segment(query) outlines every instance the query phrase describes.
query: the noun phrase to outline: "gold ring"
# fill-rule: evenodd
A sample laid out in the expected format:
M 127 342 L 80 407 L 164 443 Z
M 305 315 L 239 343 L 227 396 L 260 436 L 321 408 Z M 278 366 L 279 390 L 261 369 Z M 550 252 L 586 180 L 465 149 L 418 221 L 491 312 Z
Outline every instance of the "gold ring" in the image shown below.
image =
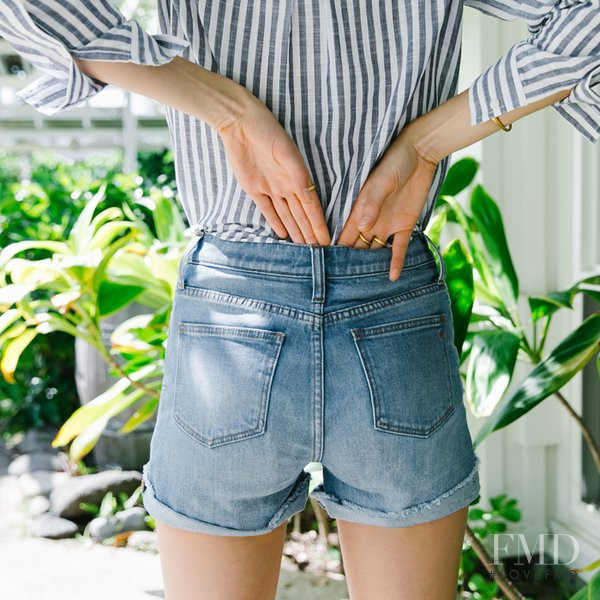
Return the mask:
M 313 183 L 312 183 L 306 188 L 308 192 L 311 192 L 315 190 L 316 189 L 316 185 Z
M 362 233 L 363 232 L 359 232 L 359 238 L 364 242 L 369 245 L 371 244 L 371 241 L 368 240 Z
M 373 237 L 372 241 L 376 242 L 383 246 L 386 246 L 387 244 L 387 242 L 382 240 L 376 236 L 373 236 Z

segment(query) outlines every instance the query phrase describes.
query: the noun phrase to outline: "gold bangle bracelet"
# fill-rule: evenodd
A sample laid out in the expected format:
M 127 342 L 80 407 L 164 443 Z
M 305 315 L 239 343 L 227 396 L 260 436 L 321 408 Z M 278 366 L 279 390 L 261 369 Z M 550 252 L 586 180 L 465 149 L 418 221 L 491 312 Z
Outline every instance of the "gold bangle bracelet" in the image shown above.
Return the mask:
M 501 129 L 506 132 L 510 131 L 512 128 L 512 123 L 507 126 L 503 124 L 499 117 L 495 116 L 491 120 Z

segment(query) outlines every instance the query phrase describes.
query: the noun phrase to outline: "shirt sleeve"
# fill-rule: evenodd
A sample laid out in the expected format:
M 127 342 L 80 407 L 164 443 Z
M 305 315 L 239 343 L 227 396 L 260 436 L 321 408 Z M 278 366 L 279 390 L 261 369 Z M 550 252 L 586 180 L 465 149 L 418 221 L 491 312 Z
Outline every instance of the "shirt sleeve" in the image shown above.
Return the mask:
M 531 36 L 513 45 L 500 59 L 474 80 L 469 90 L 471 125 L 476 125 L 493 117 L 536 101 L 563 89 L 573 88 L 568 96 L 550 105 L 589 140 L 594 143 L 600 139 L 600 0 L 464 0 L 464 4 L 477 9 L 486 14 L 505 20 L 524 19 Z
M 18 92 L 19 96 L 44 114 L 52 114 L 80 103 L 102 90 L 107 84 L 85 75 L 78 67 L 73 58 L 92 60 L 123 62 L 157 66 L 170 61 L 190 44 L 186 41 L 169 35 L 146 33 L 136 21 L 127 19 L 107 0 L 0 0 L 0 34 L 20 55 L 46 74 Z

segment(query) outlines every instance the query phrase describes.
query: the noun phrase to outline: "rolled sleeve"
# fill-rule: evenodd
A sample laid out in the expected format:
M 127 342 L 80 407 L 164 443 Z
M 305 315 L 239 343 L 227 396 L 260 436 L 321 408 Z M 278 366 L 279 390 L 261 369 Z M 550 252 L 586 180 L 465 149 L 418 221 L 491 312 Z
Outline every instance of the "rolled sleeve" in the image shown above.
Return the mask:
M 68 0 L 1 0 L 0 5 L 0 34 L 26 59 L 46 74 L 18 92 L 19 96 L 44 114 L 51 114 L 79 104 L 99 92 L 107 85 L 84 74 L 73 59 L 125 62 L 157 66 L 168 62 L 190 45 L 187 41 L 173 36 L 160 34 L 153 35 L 147 34 L 135 20 L 128 20 L 107 0 L 90 1 Z
M 572 88 L 568 96 L 550 105 L 589 140 L 594 143 L 600 139 L 600 0 L 525 0 L 465 0 L 464 4 L 504 20 L 522 19 L 526 21 L 530 36 L 510 47 L 506 53 L 473 81 L 469 89 L 471 125 L 475 125 L 568 88 Z

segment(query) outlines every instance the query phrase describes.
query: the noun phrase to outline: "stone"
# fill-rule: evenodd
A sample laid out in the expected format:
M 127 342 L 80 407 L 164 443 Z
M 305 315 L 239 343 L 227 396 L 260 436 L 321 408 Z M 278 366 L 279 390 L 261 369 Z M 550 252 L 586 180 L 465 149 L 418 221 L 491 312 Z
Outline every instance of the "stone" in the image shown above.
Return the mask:
M 29 515 L 36 516 L 49 511 L 50 507 L 49 499 L 45 496 L 41 495 L 37 495 L 29 499 L 27 503 L 27 512 Z
M 114 514 L 116 518 L 122 526 L 121 531 L 135 531 L 144 530 L 148 528 L 147 524 L 144 520 L 147 514 L 146 510 L 142 507 L 130 507 Z
M 113 516 L 106 517 L 102 516 L 93 519 L 88 523 L 84 531 L 89 534 L 92 539 L 98 542 L 101 542 L 109 537 L 113 536 L 121 531 L 121 525 L 117 519 Z
M 39 495 L 49 495 L 54 488 L 70 478 L 69 474 L 65 472 L 47 471 L 38 470 L 30 473 L 28 472 L 18 475 L 19 485 L 23 493 L 26 497 L 31 497 Z
M 78 530 L 78 526 L 73 522 L 48 513 L 44 513 L 38 517 L 32 522 L 30 532 L 33 537 L 41 537 L 55 539 L 59 539 L 73 537 Z
M 75 519 L 89 517 L 89 514 L 80 508 L 79 503 L 84 502 L 99 505 L 106 493 L 110 491 L 117 497 L 120 492 L 125 492 L 129 497 L 141 483 L 141 473 L 137 471 L 108 470 L 92 474 L 70 477 L 60 485 L 54 488 L 50 494 L 51 512 L 62 517 Z
M 27 472 L 38 471 L 63 471 L 63 463 L 59 455 L 45 452 L 38 452 L 23 454 L 12 460 L 8 467 L 8 473 L 12 475 L 21 475 Z
M 157 535 L 155 531 L 134 531 L 128 538 L 127 545 L 139 550 L 154 550 L 158 551 Z

